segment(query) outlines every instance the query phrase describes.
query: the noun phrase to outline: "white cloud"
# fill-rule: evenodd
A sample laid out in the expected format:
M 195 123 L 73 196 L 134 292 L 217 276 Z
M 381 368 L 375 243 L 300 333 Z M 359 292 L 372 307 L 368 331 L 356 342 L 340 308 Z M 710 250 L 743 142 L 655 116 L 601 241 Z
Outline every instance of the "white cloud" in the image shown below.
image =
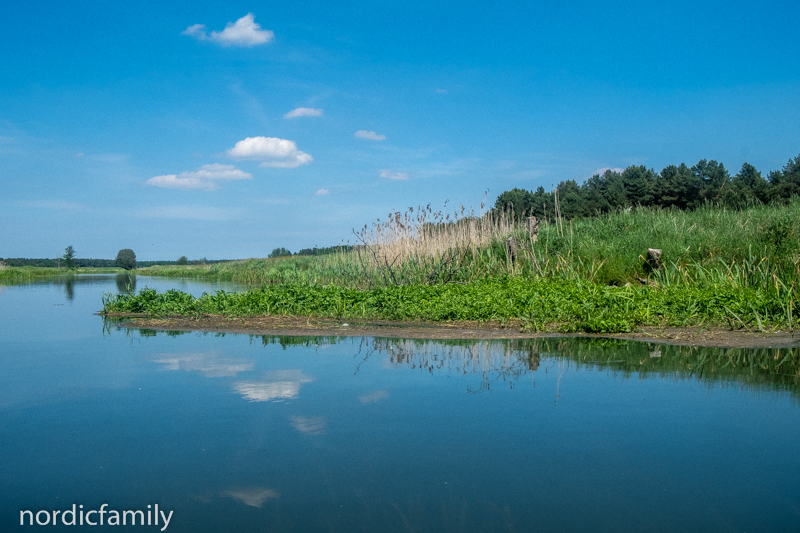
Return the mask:
M 387 136 L 377 134 L 375 131 L 359 130 L 355 132 L 354 136 L 358 138 L 365 139 L 380 141 L 385 140 Z
M 85 154 L 83 152 L 79 152 L 74 154 L 74 157 L 79 158 L 84 156 Z
M 236 143 L 227 153 L 230 158 L 241 160 L 255 160 L 262 161 L 259 165 L 263 167 L 294 168 L 314 161 L 311 155 L 297 149 L 297 144 L 293 141 L 272 137 L 257 136 L 259 137 L 249 137 Z
M 171 188 L 187 190 L 193 189 L 210 191 L 219 189 L 218 181 L 223 181 L 247 179 L 253 179 L 252 174 L 244 172 L 236 168 L 232 165 L 214 164 L 202 165 L 198 170 L 192 172 L 186 171 L 179 174 L 156 176 L 147 180 L 144 184 L 164 188 Z
M 289 119 L 303 117 L 319 117 L 323 116 L 323 109 L 313 108 L 299 107 L 285 114 L 283 118 Z
M 405 181 L 409 179 L 409 175 L 407 173 L 397 172 L 392 171 L 387 169 L 380 169 L 379 172 L 379 176 L 383 178 L 387 178 L 393 180 Z
M 444 94 L 448 92 L 446 89 L 437 88 L 436 91 L 439 94 Z
M 617 167 L 612 168 L 608 167 L 604 167 L 593 171 L 592 176 L 596 175 L 600 175 L 602 176 L 605 172 L 609 170 L 616 173 L 621 173 L 625 170 L 623 168 Z
M 267 30 L 262 30 L 260 25 L 254 22 L 254 17 L 253 13 L 249 13 L 234 22 L 228 22 L 224 30 L 220 32 L 212 31 L 209 35 L 204 24 L 194 24 L 182 32 L 182 35 L 186 35 L 201 40 L 209 40 L 217 43 L 224 47 L 231 46 L 235 46 L 248 47 L 272 42 L 274 38 L 274 32 Z
M 315 196 L 322 196 L 329 195 L 330 193 L 330 191 L 324 188 L 320 188 L 322 189 L 318 189 L 315 193 Z

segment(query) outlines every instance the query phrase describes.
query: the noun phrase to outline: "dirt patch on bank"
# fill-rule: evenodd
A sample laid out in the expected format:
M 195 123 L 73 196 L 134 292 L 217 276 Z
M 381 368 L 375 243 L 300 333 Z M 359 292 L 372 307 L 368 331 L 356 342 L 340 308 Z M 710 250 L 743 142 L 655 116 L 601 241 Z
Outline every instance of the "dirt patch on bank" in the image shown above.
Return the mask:
M 252 334 L 258 335 L 317 336 L 321 335 L 386 337 L 428 339 L 512 339 L 568 336 L 572 337 L 611 338 L 690 346 L 766 348 L 800 347 L 800 332 L 777 332 L 733 331 L 722 328 L 640 328 L 637 332 L 614 334 L 573 334 L 535 333 L 523 330 L 522 323 L 518 321 L 481 323 L 468 321 L 441 323 L 382 321 L 353 321 L 303 317 L 265 316 L 235 318 L 213 315 L 204 315 L 196 318 L 178 317 L 154 318 L 129 314 L 114 314 L 107 317 L 119 321 L 119 327 L 168 331 L 199 331 Z

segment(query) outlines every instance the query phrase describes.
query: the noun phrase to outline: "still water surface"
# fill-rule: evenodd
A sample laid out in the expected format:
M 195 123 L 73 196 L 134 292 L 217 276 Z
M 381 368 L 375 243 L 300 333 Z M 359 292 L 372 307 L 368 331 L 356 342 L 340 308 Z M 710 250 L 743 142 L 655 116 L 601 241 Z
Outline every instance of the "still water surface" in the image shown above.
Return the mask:
M 564 339 L 529 341 L 415 341 L 395 339 L 157 333 L 107 326 L 97 315 L 104 291 L 132 290 L 130 282 L 110 276 L 87 276 L 0 288 L 0 531 L 35 530 L 45 526 L 19 526 L 20 511 L 87 509 L 147 510 L 148 505 L 174 511 L 167 530 L 172 532 L 351 531 L 800 531 L 800 410 L 796 350 L 699 350 L 634 343 Z M 139 277 L 136 287 L 177 288 L 197 294 L 234 285 Z M 119 526 L 47 526 L 45 530 L 117 531 Z M 125 530 L 160 531 L 160 525 L 124 526 Z

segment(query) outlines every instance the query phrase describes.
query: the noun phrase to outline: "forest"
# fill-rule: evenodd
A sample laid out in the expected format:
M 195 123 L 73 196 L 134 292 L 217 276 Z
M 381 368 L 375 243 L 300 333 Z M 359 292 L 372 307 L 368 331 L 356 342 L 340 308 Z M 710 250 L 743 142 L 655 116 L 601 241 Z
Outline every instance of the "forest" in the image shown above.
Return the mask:
M 546 219 L 558 216 L 568 219 L 596 215 L 639 206 L 670 209 L 693 210 L 704 205 L 709 205 L 737 209 L 753 205 L 785 202 L 794 196 L 800 195 L 800 155 L 789 161 L 781 170 L 771 171 L 766 178 L 751 164 L 744 163 L 738 173 L 732 176 L 721 162 L 704 160 L 689 168 L 686 164 L 667 166 L 658 173 L 643 166 L 630 166 L 620 172 L 610 169 L 601 174 L 596 174 L 580 185 L 574 180 L 561 181 L 553 191 L 547 193 L 541 185 L 534 192 L 518 188 L 501 193 L 495 203 L 495 210 L 513 213 L 517 221 L 529 216 Z

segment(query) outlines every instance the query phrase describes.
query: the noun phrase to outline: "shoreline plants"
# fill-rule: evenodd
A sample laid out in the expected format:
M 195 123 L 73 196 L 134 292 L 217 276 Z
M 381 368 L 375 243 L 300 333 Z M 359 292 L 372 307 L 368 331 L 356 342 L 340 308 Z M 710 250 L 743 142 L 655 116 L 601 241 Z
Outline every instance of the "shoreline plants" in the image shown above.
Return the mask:
M 245 293 L 221 293 L 195 298 L 173 290 L 161 295 L 147 289 L 136 295 L 109 295 L 104 302 L 105 313 L 142 313 L 154 315 L 316 315 L 356 319 L 518 321 L 523 327 L 537 331 L 622 332 L 641 326 L 691 326 L 724 325 L 734 329 L 795 329 L 798 324 L 798 282 L 800 275 L 800 200 L 794 199 L 785 205 L 758 205 L 736 211 L 707 205 L 693 211 L 653 208 L 622 210 L 596 217 L 566 221 L 560 217 L 538 222 L 538 233 L 530 223 L 517 224 L 511 212 L 490 211 L 479 216 L 462 210 L 448 215 L 428 207 L 393 213 L 388 219 L 354 233 L 356 244 L 326 256 L 252 260 L 199 267 L 144 269 L 140 274 L 215 277 L 264 285 Z M 649 247 L 662 249 L 661 266 L 654 271 L 644 257 Z
M 242 315 L 281 314 L 428 320 L 517 321 L 534 330 L 616 332 L 643 326 L 688 326 L 727 325 L 732 329 L 794 329 L 798 324 L 800 263 L 800 155 L 765 178 L 747 162 L 733 178 L 720 162 L 702 160 L 692 167 L 671 165 L 658 174 L 641 166 L 598 174 L 579 187 L 574 181 L 562 181 L 553 192 L 514 190 L 502 193 L 491 210 L 483 202 L 479 214 L 462 207 L 452 212 L 434 211 L 429 205 L 397 212 L 353 232 L 352 240 L 324 255 L 280 257 L 197 267 L 143 269 L 142 274 L 187 277 L 213 277 L 264 286 L 238 295 L 221 292 L 196 299 L 175 293 L 109 296 L 105 302 L 105 312 L 126 312 Z

